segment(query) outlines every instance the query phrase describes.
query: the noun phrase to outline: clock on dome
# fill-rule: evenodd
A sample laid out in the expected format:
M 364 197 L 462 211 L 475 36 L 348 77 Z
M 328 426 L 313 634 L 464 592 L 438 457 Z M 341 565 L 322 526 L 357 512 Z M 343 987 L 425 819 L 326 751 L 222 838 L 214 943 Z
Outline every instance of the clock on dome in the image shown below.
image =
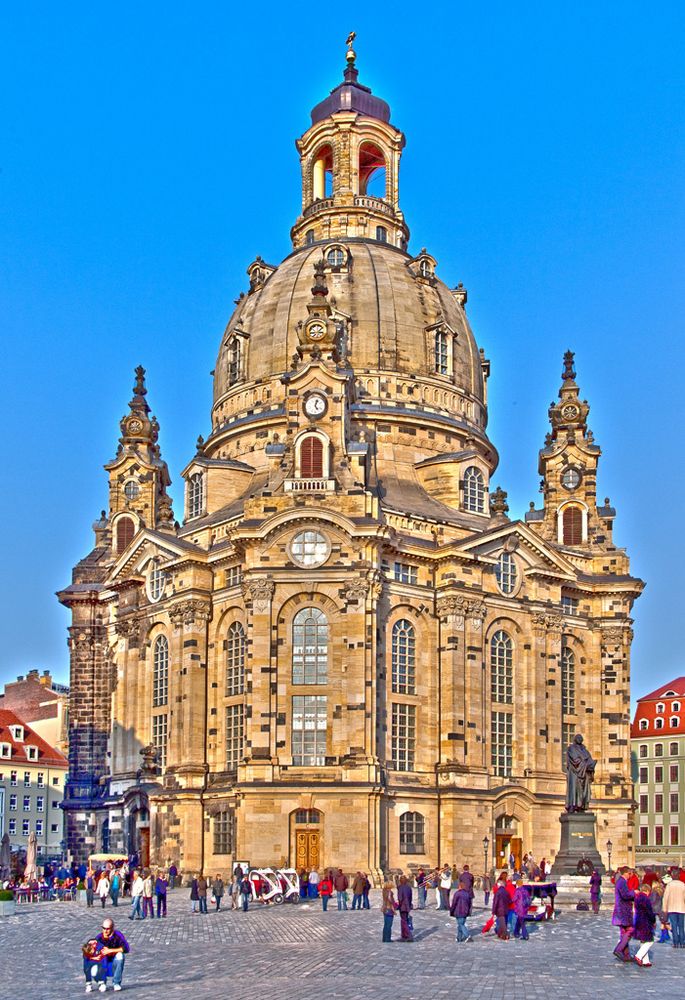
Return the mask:
M 303 404 L 303 408 L 305 415 L 312 419 L 316 419 L 324 415 L 327 409 L 327 401 L 324 395 L 319 392 L 313 392 L 306 397 Z
M 325 337 L 326 329 L 322 323 L 311 323 L 307 330 L 307 335 L 309 339 L 316 342 L 321 340 Z

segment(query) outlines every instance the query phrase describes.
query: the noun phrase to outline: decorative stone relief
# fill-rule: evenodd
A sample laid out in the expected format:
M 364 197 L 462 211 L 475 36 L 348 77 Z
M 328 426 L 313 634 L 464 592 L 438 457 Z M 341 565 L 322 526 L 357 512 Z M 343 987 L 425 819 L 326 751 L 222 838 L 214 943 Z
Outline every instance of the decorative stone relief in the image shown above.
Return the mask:
M 198 622 L 205 622 L 209 620 L 211 614 L 211 610 L 209 602 L 195 599 L 191 599 L 179 603 L 173 606 L 169 611 L 169 616 L 175 628 L 179 628 L 184 625 L 191 626 Z
M 365 601 L 369 589 L 368 584 L 360 580 L 356 580 L 346 585 L 343 591 L 343 595 L 346 603 L 359 602 Z
M 253 613 L 261 614 L 267 611 L 275 589 L 275 584 L 270 580 L 264 577 L 260 577 L 253 580 L 243 582 L 242 586 L 242 590 L 245 601 L 252 604 Z

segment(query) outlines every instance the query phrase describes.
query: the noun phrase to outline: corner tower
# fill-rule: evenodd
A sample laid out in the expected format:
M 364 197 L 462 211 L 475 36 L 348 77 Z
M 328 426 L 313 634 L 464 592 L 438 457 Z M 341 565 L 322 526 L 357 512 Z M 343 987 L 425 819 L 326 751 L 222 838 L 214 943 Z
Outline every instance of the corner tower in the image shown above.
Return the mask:
M 408 244 L 409 232 L 399 205 L 399 171 L 401 154 L 405 144 L 405 136 L 390 123 L 390 109 L 387 103 L 374 95 L 369 88 L 359 83 L 355 52 L 352 46 L 354 32 L 349 38 L 343 82 L 333 89 L 330 95 L 311 111 L 312 125 L 296 143 L 300 158 L 302 174 L 302 213 L 291 230 L 294 248 L 330 239 L 352 237 L 376 239 L 404 250 Z

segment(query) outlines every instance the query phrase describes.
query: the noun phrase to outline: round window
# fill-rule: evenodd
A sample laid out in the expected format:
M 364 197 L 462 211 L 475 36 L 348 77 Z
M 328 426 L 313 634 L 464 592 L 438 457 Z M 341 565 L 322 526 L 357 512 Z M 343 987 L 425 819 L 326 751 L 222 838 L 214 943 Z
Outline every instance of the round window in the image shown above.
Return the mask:
M 149 599 L 154 602 L 158 601 L 163 597 L 167 581 L 167 575 L 156 562 L 150 569 L 147 580 L 147 587 Z
M 576 468 L 570 467 L 565 469 L 561 477 L 561 482 L 564 488 L 570 491 L 574 490 L 579 486 L 582 477 L 580 471 Z
M 315 567 L 324 563 L 328 558 L 330 551 L 330 545 L 326 536 L 316 530 L 307 530 L 297 533 L 292 540 L 290 547 L 291 558 L 297 565 L 308 567 Z
M 329 250 L 326 256 L 328 264 L 333 267 L 340 267 L 344 264 L 345 258 L 344 251 L 340 248 L 336 247 Z
M 124 491 L 125 495 L 128 500 L 135 500 L 139 496 L 140 492 L 140 488 L 137 482 L 130 480 L 125 484 Z
M 495 572 L 498 586 L 502 593 L 508 595 L 514 592 L 516 588 L 518 580 L 518 569 L 514 557 L 508 552 L 503 552 L 499 557 Z

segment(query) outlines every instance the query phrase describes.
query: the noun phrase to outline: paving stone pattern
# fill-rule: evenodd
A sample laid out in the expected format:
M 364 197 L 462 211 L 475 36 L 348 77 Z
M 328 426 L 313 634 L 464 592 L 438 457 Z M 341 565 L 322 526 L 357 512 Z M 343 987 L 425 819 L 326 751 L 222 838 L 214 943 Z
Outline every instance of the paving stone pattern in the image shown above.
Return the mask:
M 556 996 L 571 996 L 575 1000 L 630 1000 L 654 995 L 683 996 L 685 950 L 654 944 L 652 970 L 621 964 L 610 953 L 617 939 L 607 911 L 597 915 L 564 910 L 555 923 L 532 925 L 530 942 L 500 942 L 493 936 L 478 935 L 474 943 L 455 945 L 455 921 L 432 908 L 414 913 L 416 943 L 381 944 L 382 918 L 375 893 L 371 911 L 338 912 L 334 905 L 323 915 L 318 902 L 296 906 L 252 907 L 248 913 L 224 911 L 192 916 L 186 890 L 177 890 L 169 896 L 169 917 L 165 920 L 128 921 L 128 907 L 107 908 L 126 934 L 132 949 L 125 968 L 124 991 L 139 1000 L 192 995 L 193 1000 L 257 997 L 261 1000 L 281 1000 L 293 996 L 334 998 L 338 1000 L 428 1000 L 445 996 L 475 1000 L 548 1000 Z M 0 1000 L 55 1000 L 85 994 L 80 947 L 88 936 L 98 932 L 103 913 L 102 908 L 58 903 L 20 907 L 15 917 L 0 919 Z M 468 924 L 479 930 L 486 913 L 478 904 Z M 399 937 L 399 918 L 395 919 L 394 937 Z

